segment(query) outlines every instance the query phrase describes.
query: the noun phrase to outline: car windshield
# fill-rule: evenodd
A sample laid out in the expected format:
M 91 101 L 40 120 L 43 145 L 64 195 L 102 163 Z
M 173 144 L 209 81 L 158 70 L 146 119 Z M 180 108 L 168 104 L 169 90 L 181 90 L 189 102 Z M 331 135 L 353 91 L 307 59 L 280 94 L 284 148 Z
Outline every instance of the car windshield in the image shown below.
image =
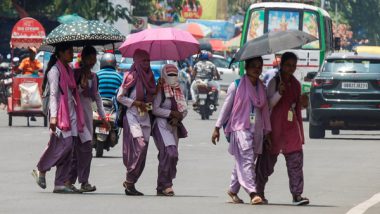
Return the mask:
M 380 73 L 380 60 L 366 59 L 329 59 L 323 68 L 322 72 L 343 73 Z

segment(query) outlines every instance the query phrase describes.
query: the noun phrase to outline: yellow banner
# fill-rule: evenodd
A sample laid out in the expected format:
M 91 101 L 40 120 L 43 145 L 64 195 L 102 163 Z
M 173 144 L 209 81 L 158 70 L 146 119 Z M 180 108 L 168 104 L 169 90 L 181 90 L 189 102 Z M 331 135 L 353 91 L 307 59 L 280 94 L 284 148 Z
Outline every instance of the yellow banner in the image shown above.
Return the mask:
M 218 1 L 216 0 L 199 0 L 200 4 L 202 5 L 203 11 L 201 18 L 201 19 L 216 20 L 217 18 L 217 7 Z
M 190 0 L 186 1 L 186 0 L 183 2 L 182 11 L 182 19 L 202 19 L 215 20 L 217 17 L 217 7 L 218 1 L 216 0 Z

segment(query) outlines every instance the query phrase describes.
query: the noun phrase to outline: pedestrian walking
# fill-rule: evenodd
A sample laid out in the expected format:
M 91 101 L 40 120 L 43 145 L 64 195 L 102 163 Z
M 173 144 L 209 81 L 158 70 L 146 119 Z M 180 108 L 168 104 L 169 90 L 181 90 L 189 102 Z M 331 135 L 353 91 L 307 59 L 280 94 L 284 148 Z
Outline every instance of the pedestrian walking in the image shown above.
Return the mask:
M 159 165 L 158 168 L 157 191 L 157 196 L 174 196 L 173 184 L 172 181 L 176 177 L 178 157 L 178 146 L 179 138 L 183 138 L 187 137 L 187 132 L 182 123 L 182 121 L 187 114 L 187 107 L 185 97 L 180 87 L 180 84 L 178 78 L 179 72 L 176 66 L 168 64 L 163 67 L 161 89 L 157 94 L 154 100 L 153 107 L 153 114 L 155 117 L 152 130 L 152 135 L 159 153 L 158 154 Z
M 261 57 L 257 57 L 246 60 L 246 74 L 242 76 L 240 80 L 232 83 L 229 87 L 227 92 L 227 96 L 223 105 L 212 136 L 212 141 L 215 145 L 220 136 L 220 127 L 225 126 L 226 135 L 229 140 L 229 153 L 235 158 L 235 166 L 232 172 L 230 188 L 227 193 L 232 199 L 233 203 L 243 203 L 243 201 L 237 196 L 241 186 L 249 195 L 253 205 L 266 203 L 257 193 L 255 177 L 255 162 L 257 157 L 262 151 L 264 137 L 271 141 L 269 136 L 271 129 L 269 114 L 269 109 L 264 84 L 258 79 L 262 72 L 263 60 Z
M 78 193 L 79 191 L 70 183 L 69 178 L 70 166 L 72 155 L 72 151 L 74 143 L 77 139 L 79 133 L 83 132 L 84 124 L 84 118 L 82 106 L 80 101 L 79 94 L 74 77 L 74 73 L 69 64 L 73 59 L 73 49 L 71 45 L 64 43 L 57 46 L 49 62 L 45 75 L 43 87 L 49 87 L 50 91 L 49 105 L 50 127 L 50 139 L 47 147 L 40 159 L 37 166 L 37 170 L 33 170 L 32 174 L 35 178 L 38 185 L 45 190 L 46 182 L 45 175 L 52 167 L 56 166 L 57 170 L 56 172 L 54 193 Z
M 296 205 L 304 205 L 309 204 L 309 199 L 301 196 L 303 192 L 304 183 L 303 172 L 303 152 L 302 147 L 304 143 L 304 136 L 301 111 L 301 108 L 304 104 L 304 100 L 301 94 L 301 87 L 299 82 L 293 75 L 296 69 L 297 63 L 297 56 L 293 53 L 287 52 L 282 55 L 279 74 L 270 81 L 267 89 L 267 93 L 271 110 L 272 140 L 271 147 L 265 150 L 258 160 L 257 167 L 257 190 L 261 197 L 265 198 L 264 192 L 268 178 L 273 172 L 279 154 L 282 153 L 285 157 L 289 180 L 289 185 L 290 191 L 293 197 L 293 203 Z
M 126 180 L 123 184 L 126 195 L 144 195 L 140 192 L 135 188 L 135 184 L 138 180 L 144 170 L 148 146 L 149 140 L 151 133 L 151 118 L 148 112 L 152 106 L 153 98 L 156 88 L 153 73 L 150 67 L 150 59 L 149 55 L 145 50 L 138 49 L 134 52 L 133 59 L 134 62 L 129 72 L 125 74 L 122 86 L 120 88 L 116 99 L 123 105 L 127 107 L 126 113 L 123 119 L 123 162 L 127 169 Z
M 96 56 L 97 54 L 96 49 L 91 46 L 85 46 L 81 53 L 82 60 L 81 60 L 79 68 L 75 70 L 76 81 L 79 92 L 80 100 L 84 113 L 84 117 L 85 125 L 82 133 L 79 133 L 79 139 L 74 144 L 73 155 L 70 176 L 70 180 L 71 184 L 75 184 L 76 180 L 81 183 L 80 192 L 92 192 L 96 190 L 96 187 L 91 185 L 88 180 L 89 180 L 90 170 L 92 158 L 93 121 L 93 114 L 92 103 L 95 102 L 97 107 L 97 112 L 102 119 L 105 127 L 109 130 L 110 126 L 107 121 L 102 102 L 98 89 L 98 85 L 97 74 L 90 72 L 97 60 Z

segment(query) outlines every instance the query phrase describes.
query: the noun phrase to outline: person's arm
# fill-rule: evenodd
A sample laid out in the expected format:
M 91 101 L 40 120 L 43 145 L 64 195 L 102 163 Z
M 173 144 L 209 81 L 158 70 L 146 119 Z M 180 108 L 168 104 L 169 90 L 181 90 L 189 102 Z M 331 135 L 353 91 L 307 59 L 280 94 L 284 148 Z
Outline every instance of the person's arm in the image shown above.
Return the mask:
M 271 109 L 278 103 L 282 96 L 276 89 L 277 88 L 276 83 L 277 85 L 276 77 L 273 77 L 268 84 L 267 91 L 267 95 L 269 103 L 269 108 Z
M 227 121 L 229 117 L 230 119 L 231 112 L 233 107 L 234 99 L 236 91 L 236 86 L 234 81 L 229 87 L 227 92 L 227 96 L 224 103 L 220 113 L 213 132 L 212 135 L 211 140 L 214 145 L 219 141 L 220 137 L 220 129 Z
M 52 67 L 48 74 L 48 79 L 50 90 L 49 104 L 50 116 L 50 128 L 54 133 L 56 130 L 57 119 L 58 105 L 58 97 L 60 92 L 59 85 L 59 77 L 60 75 L 58 70 L 56 67 Z
M 122 87 L 124 86 L 120 86 L 117 96 L 117 100 L 122 104 L 127 107 L 130 108 L 132 107 L 134 100 L 135 99 L 132 99 L 126 96 L 127 90 Z
M 227 122 L 230 117 L 232 110 L 233 105 L 236 91 L 236 87 L 235 82 L 232 82 L 229 87 L 227 91 L 227 95 L 224 102 L 217 121 L 215 127 L 220 128 Z
M 297 88 L 297 93 L 299 98 L 297 99 L 296 104 L 295 112 L 297 120 L 298 126 L 299 124 L 299 129 L 301 136 L 301 140 L 303 144 L 305 143 L 304 132 L 303 126 L 302 113 L 301 111 L 302 107 L 302 100 L 300 99 L 301 93 L 301 86 L 299 82 L 296 86 Z
M 97 88 L 95 95 L 95 100 L 97 108 L 97 111 L 99 115 L 103 120 L 104 118 L 105 120 L 106 116 L 102 100 L 98 89 Z M 97 86 L 98 78 L 97 80 L 97 75 L 93 75 L 92 84 L 93 87 Z
M 52 67 L 48 74 L 48 79 L 50 90 L 49 106 L 50 112 L 50 117 L 57 117 L 58 105 L 58 97 L 60 92 L 59 89 L 59 77 L 60 75 L 58 70 L 55 66 L 53 67 Z
M 26 62 L 26 59 L 27 58 L 23 59 L 18 67 L 16 67 L 16 73 L 23 73 L 23 70 L 26 65 L 25 66 Z
M 162 99 L 162 91 L 159 91 L 155 97 L 154 101 L 153 102 L 153 108 L 152 113 L 156 116 L 163 118 L 169 118 L 171 113 L 171 110 L 167 109 L 161 107 Z

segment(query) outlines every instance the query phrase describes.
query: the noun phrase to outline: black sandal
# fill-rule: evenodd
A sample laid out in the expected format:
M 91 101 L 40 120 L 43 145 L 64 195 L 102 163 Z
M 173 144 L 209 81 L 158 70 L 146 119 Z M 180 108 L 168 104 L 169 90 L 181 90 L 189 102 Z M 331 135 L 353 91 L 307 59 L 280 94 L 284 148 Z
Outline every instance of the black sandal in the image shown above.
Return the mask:
M 232 201 L 232 203 L 239 204 L 244 203 L 244 202 L 243 200 L 239 198 L 237 194 L 233 193 L 230 191 L 228 191 L 227 194 L 231 197 Z
M 170 188 L 168 188 L 164 190 L 157 190 L 157 196 L 167 196 L 171 197 L 169 196 L 174 196 L 175 194 L 173 190 L 165 191 L 168 189 Z
M 124 181 L 123 186 L 125 189 L 125 194 L 129 196 L 143 196 L 144 194 L 140 192 L 136 189 L 134 184 L 130 184 L 130 183 L 125 182 Z

